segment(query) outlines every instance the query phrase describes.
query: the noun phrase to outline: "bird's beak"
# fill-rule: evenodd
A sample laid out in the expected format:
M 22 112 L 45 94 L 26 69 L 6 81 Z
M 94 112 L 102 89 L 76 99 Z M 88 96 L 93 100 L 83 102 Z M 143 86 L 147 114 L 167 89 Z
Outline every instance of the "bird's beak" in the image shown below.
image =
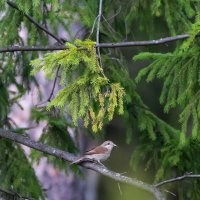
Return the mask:
M 117 145 L 113 143 L 114 147 L 119 147 Z

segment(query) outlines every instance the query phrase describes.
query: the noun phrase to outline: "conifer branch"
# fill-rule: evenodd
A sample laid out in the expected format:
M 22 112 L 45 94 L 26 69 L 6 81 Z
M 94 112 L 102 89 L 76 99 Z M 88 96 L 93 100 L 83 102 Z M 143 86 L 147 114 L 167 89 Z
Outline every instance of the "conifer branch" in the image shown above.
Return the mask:
M 180 181 L 185 179 L 196 178 L 200 178 L 200 174 L 185 174 L 182 176 L 177 177 L 167 180 L 163 181 L 154 185 L 156 187 L 160 187 L 166 184 L 167 184 Z
M 24 13 L 23 13 L 26 18 L 37 27 L 43 31 L 47 34 L 49 35 L 53 38 L 61 45 L 65 44 L 64 43 L 61 39 L 47 29 L 43 26 L 40 24 L 34 19 L 30 16 Z M 58 76 L 57 76 L 59 72 L 60 68 L 60 65 L 57 69 L 56 73 L 56 77 L 55 77 L 53 85 L 49 98 L 48 97 L 47 101 L 50 101 L 54 91 Z M 20 12 L 22 12 L 17 5 L 12 2 L 8 1 L 7 0 L 7 4 L 13 8 L 19 11 Z
M 157 200 L 165 200 L 165 199 L 161 192 L 156 186 L 148 184 L 138 180 L 135 178 L 131 178 L 112 171 L 103 166 L 93 162 L 85 162 L 80 165 L 88 169 L 90 169 L 110 178 L 114 180 L 122 182 L 139 188 L 149 192 L 153 195 L 154 195 Z M 46 153 L 61 159 L 72 162 L 76 160 L 78 158 L 72 154 L 53 147 L 43 144 L 39 142 L 36 142 L 27 137 L 17 134 L 8 130 L 0 129 L 0 137 L 5 138 L 18 143 L 22 144 L 26 146 L 37 150 L 41 152 Z
M 191 36 L 188 34 L 184 34 L 180 35 L 169 37 L 162 38 L 154 40 L 138 41 L 121 42 L 115 43 L 102 43 L 96 44 L 96 48 L 100 47 L 101 48 L 111 48 L 126 47 L 130 47 L 147 46 L 158 45 L 168 43 L 175 41 L 182 40 L 189 38 Z M 13 46 L 2 48 L 0 48 L 0 53 L 8 52 L 25 51 L 48 51 L 61 50 L 68 49 L 68 47 L 63 45 L 59 46 L 19 46 Z M 200 35 L 197 35 L 198 38 Z
M 14 197 L 12 198 L 17 200 L 18 199 L 35 200 L 34 198 L 21 195 L 18 193 L 14 191 L 8 190 L 7 190 L 0 188 L 0 193 L 4 193 L 5 194 Z M 1 198 L 1 194 L 0 196 Z M 8 199 L 10 199 L 9 197 Z
M 65 44 L 64 43 L 61 39 L 51 32 L 46 28 L 40 24 L 34 19 L 30 16 L 24 13 L 23 13 L 15 3 L 8 1 L 7 0 L 7 4 L 13 8 L 19 11 L 20 12 L 22 12 L 23 14 L 27 19 L 37 27 L 43 31 L 47 34 L 51 36 L 53 38 L 61 45 Z M 56 77 L 55 77 L 53 85 L 49 98 L 48 97 L 47 101 L 50 101 L 54 91 L 58 76 L 57 76 L 59 72 L 60 68 L 60 65 L 57 69 L 56 73 Z
M 26 14 L 22 11 L 20 10 L 18 6 L 14 3 L 9 1 L 7 1 L 7 3 L 8 5 L 22 13 L 23 13 L 24 16 L 32 23 L 47 34 L 51 36 L 53 38 L 60 44 L 64 44 L 62 40 L 55 35 L 43 26 L 40 24 L 34 19 L 30 16 Z

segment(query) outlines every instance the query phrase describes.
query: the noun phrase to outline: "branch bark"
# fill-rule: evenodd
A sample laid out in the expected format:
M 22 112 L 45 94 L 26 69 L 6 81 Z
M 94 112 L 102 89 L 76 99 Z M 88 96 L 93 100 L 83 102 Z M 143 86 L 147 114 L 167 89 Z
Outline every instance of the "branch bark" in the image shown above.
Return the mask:
M 156 187 L 160 187 L 166 184 L 167 184 L 180 181 L 185 179 L 194 178 L 200 178 L 200 174 L 185 174 L 182 176 L 177 177 L 167 180 L 163 181 L 154 185 Z
M 90 162 L 85 162 L 80 165 L 88 169 L 90 169 L 108 177 L 109 177 L 114 180 L 129 184 L 149 192 L 153 195 L 154 195 L 157 200 L 165 200 L 165 199 L 161 192 L 156 186 L 148 184 L 138 180 L 135 178 L 131 178 L 112 171 L 107 169 L 107 168 L 96 163 Z M 24 145 L 37 150 L 48 154 L 71 162 L 75 161 L 78 157 L 74 155 L 56 148 L 37 142 L 34 141 L 29 138 L 15 133 L 8 130 L 0 129 L 0 137 L 5 138 L 10 140 Z
M 189 34 L 184 34 L 180 35 L 169 37 L 162 38 L 154 40 L 138 41 L 121 42 L 115 43 L 102 43 L 96 44 L 96 48 L 100 47 L 103 48 L 109 48 L 128 47 L 132 47 L 145 46 L 149 46 L 163 44 L 175 41 L 182 40 L 183 40 L 189 37 Z M 59 46 L 34 46 L 36 47 L 28 46 L 13 46 L 2 48 L 0 48 L 0 53 L 8 52 L 25 51 L 48 51 L 61 50 L 68 49 L 68 47 L 63 45 Z
M 97 48 L 96 48 L 99 61 L 101 69 L 101 72 L 104 77 L 105 77 L 105 75 L 103 71 L 103 68 L 101 56 L 100 47 L 98 47 L 99 43 L 100 31 L 100 25 L 102 14 L 102 8 L 103 0 L 99 0 L 99 10 L 97 24 L 96 39 L 96 44 Z

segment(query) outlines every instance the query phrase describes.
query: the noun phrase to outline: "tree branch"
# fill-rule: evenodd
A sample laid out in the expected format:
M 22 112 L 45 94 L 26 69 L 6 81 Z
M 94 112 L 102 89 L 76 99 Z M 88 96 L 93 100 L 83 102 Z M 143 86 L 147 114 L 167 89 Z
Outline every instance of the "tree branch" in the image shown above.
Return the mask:
M 47 29 L 40 24 L 30 16 L 26 14 L 22 11 L 20 10 L 18 6 L 14 3 L 9 1 L 7 1 L 7 3 L 8 5 L 22 13 L 23 13 L 23 14 L 28 20 L 39 28 L 47 34 L 51 36 L 53 38 L 60 44 L 64 44 L 62 40 L 52 33 Z
M 115 172 L 109 170 L 105 167 L 93 162 L 85 162 L 80 165 L 88 169 L 90 169 L 108 177 L 109 177 L 114 180 L 118 181 L 135 186 L 139 188 L 149 192 L 153 195 L 154 195 L 157 200 L 165 200 L 165 199 L 159 189 L 155 186 L 145 183 L 134 178 L 127 177 Z M 0 137 L 2 137 L 10 140 L 24 145 L 56 157 L 72 162 L 76 160 L 78 156 L 74 156 L 74 155 L 64 151 L 54 148 L 42 143 L 36 142 L 27 137 L 17 134 L 7 130 L 1 129 L 0 130 Z
M 103 166 L 96 163 L 90 162 L 85 162 L 80 164 L 82 166 L 88 169 L 90 169 L 108 177 L 109 177 L 114 180 L 118 181 L 132 185 L 149 192 L 155 196 L 157 200 L 165 200 L 165 199 L 162 194 L 158 188 L 166 184 L 167 184 L 180 181 L 185 179 L 194 178 L 200 178 L 200 174 L 186 174 L 182 176 L 163 181 L 154 185 L 151 185 L 138 180 L 135 178 L 131 178 L 112 171 Z M 37 142 L 34 141 L 29 138 L 12 132 L 7 130 L 1 129 L 0 130 L 0 137 L 5 138 L 18 143 L 22 144 L 26 146 L 37 150 L 48 154 L 65 160 L 66 161 L 71 162 L 75 161 L 78 157 L 74 155 L 56 148 Z M 5 192 L 1 188 L 0 191 Z
M 34 46 L 36 47 L 32 46 L 11 46 L 3 48 L 0 48 L 0 53 L 11 52 L 15 52 L 20 51 L 24 52 L 25 51 L 50 51 L 61 50 L 68 49 L 68 47 L 63 45 L 61 46 Z
M 128 47 L 132 47 L 145 46 L 149 46 L 163 44 L 175 41 L 182 40 L 183 40 L 189 37 L 189 34 L 181 34 L 183 35 L 179 35 L 170 37 L 161 38 L 156 40 L 138 41 L 121 42 L 115 43 L 102 43 L 96 44 L 96 48 L 100 47 L 103 48 L 109 48 Z M 0 48 L 0 53 L 8 52 L 25 51 L 48 51 L 61 50 L 68 49 L 68 47 L 63 45 L 59 46 L 34 46 L 36 47 L 28 46 L 13 46 L 2 48 Z
M 103 0 L 99 0 L 99 9 L 98 18 L 97 25 L 96 38 L 96 42 L 97 46 L 99 43 L 99 39 L 100 29 L 100 25 L 102 13 L 102 6 Z M 97 49 L 99 49 L 98 46 Z
M 34 198 L 25 196 L 23 196 L 14 191 L 7 190 L 0 188 L 0 193 L 4 193 L 8 195 L 13 197 L 13 199 L 23 199 L 30 200 L 34 200 Z M 1 198 L 1 194 L 0 196 Z
M 154 45 L 163 44 L 179 40 L 182 40 L 190 37 L 190 35 L 188 34 L 180 34 L 182 35 L 177 35 L 175 36 L 162 38 L 154 40 L 138 41 L 121 42 L 115 43 L 101 43 L 98 45 L 96 45 L 96 47 L 98 46 L 104 48 L 111 48 L 124 47 L 137 46 L 135 47 L 142 46 L 149 46 Z M 198 36 L 200 36 L 199 34 Z
M 17 5 L 15 3 L 8 1 L 7 0 L 7 4 L 18 11 L 23 13 L 26 18 L 37 27 L 43 31 L 47 34 L 51 36 L 53 38 L 61 45 L 65 44 L 64 43 L 61 39 L 52 33 L 50 31 L 40 24 L 30 16 L 22 12 Z M 60 69 L 60 65 L 57 69 L 56 76 L 54 80 L 53 86 L 49 97 L 47 100 L 48 101 L 50 101 L 54 91 L 58 76 L 59 71 Z
M 59 65 L 57 69 L 55 78 L 53 84 L 51 92 L 47 100 L 47 102 L 50 102 L 53 95 L 56 84 L 56 83 L 58 76 L 61 65 Z
M 167 184 L 180 181 L 185 179 L 194 178 L 200 178 L 200 174 L 185 174 L 185 175 L 178 177 L 173 178 L 168 180 L 163 181 L 154 185 L 156 187 L 160 187 L 166 184 Z
M 96 39 L 97 54 L 98 56 L 100 65 L 101 69 L 100 69 L 103 76 L 105 77 L 105 75 L 103 71 L 103 68 L 101 56 L 100 47 L 98 47 L 99 43 L 100 28 L 100 24 L 102 15 L 102 8 L 103 0 L 99 0 L 99 8 L 98 19 L 97 24 Z

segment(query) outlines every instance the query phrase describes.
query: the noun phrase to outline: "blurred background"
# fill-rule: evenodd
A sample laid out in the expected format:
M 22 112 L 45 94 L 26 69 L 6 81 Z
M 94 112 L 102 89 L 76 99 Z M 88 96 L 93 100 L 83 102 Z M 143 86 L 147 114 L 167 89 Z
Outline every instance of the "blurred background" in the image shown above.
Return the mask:
M 162 80 L 154 80 L 148 83 L 143 79 L 136 85 L 135 78 L 141 69 L 148 66 L 151 60 L 133 61 L 133 57 L 142 52 L 154 52 L 163 53 L 172 52 L 176 49 L 180 42 L 175 41 L 170 43 L 151 45 L 114 48 L 101 48 L 102 65 L 105 74 L 111 82 L 119 82 L 125 90 L 126 94 L 124 102 L 124 114 L 120 116 L 115 114 L 111 122 L 105 119 L 103 129 L 94 134 L 91 127 L 87 128 L 83 127 L 83 120 L 79 119 L 78 127 L 73 125 L 70 113 L 66 109 L 64 114 L 56 109 L 50 112 L 46 110 L 47 100 L 53 88 L 54 80 L 50 80 L 42 70 L 34 76 L 30 73 L 32 69 L 29 61 L 44 57 L 46 52 L 18 52 L 1 54 L 1 77 L 2 88 L 16 94 L 17 98 L 10 103 L 1 105 L 3 109 L 6 105 L 9 109 L 1 113 L 2 120 L 8 120 L 8 125 L 5 123 L 1 126 L 19 131 L 20 134 L 26 134 L 33 139 L 79 155 L 106 140 L 112 140 L 119 148 L 114 149 L 110 157 L 104 164 L 109 169 L 127 176 L 136 178 L 150 184 L 161 181 L 163 179 L 177 174 L 178 165 L 164 168 L 162 176 L 157 174 L 162 162 L 162 157 L 159 150 L 166 145 L 164 138 L 165 134 L 174 139 L 173 130 L 182 128 L 178 121 L 180 110 L 178 106 L 165 113 L 159 99 L 163 84 Z M 1 18 L 0 33 L 3 38 L 0 42 L 2 47 L 13 46 L 59 46 L 59 42 L 43 32 L 37 26 L 29 21 L 26 15 L 31 16 L 38 22 L 51 31 L 63 41 L 73 43 L 76 39 L 96 41 L 97 18 L 99 10 L 99 2 L 91 0 L 76 1 L 35 1 L 27 0 L 25 4 L 19 0 L 13 1 L 18 9 L 12 7 L 5 1 L 1 1 Z M 100 31 L 100 43 L 110 43 L 159 39 L 173 35 L 185 33 L 194 21 L 197 8 L 191 1 L 158 1 L 154 0 L 146 1 L 141 0 L 135 1 L 126 0 L 122 1 L 107 0 L 103 1 Z M 23 145 L 26 156 L 31 162 L 46 199 L 53 200 L 146 200 L 155 199 L 150 194 L 137 188 L 113 180 L 81 167 L 71 166 L 67 163 L 31 150 Z M 169 190 L 175 195 L 166 194 L 169 199 L 182 199 L 176 186 L 183 186 L 175 183 Z M 13 188 L 30 195 L 31 187 L 20 189 L 20 183 L 13 184 Z M 55 86 L 52 97 L 53 99 L 62 87 L 58 80 Z M 43 198 L 37 192 L 33 193 L 37 199 Z M 1 183 L 7 187 L 13 181 Z M 141 122 L 149 125 L 145 127 Z M 181 174 L 187 169 L 182 169 Z M 58 77 L 62 76 L 60 71 Z M 80 67 L 85 66 L 80 63 Z M 80 75 L 80 71 L 75 72 Z M 52 71 L 54 75 L 56 70 Z M 14 173 L 13 177 L 18 175 Z

